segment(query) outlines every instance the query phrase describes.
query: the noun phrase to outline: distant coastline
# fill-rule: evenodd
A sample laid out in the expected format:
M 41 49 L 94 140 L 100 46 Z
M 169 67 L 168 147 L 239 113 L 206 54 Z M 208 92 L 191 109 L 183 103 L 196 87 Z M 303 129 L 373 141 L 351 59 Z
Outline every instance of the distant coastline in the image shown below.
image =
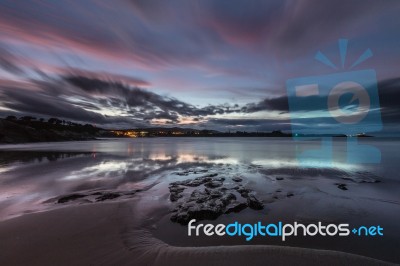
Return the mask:
M 165 127 L 141 128 L 137 129 L 104 129 L 88 124 L 80 124 L 55 118 L 51 118 L 47 120 L 26 116 L 19 118 L 12 116 L 2 119 L 0 117 L 0 144 L 13 144 L 20 143 L 43 142 L 69 141 L 92 140 L 100 138 L 124 138 L 157 137 L 255 137 L 294 137 L 298 138 L 307 137 L 346 137 L 346 135 L 321 135 L 313 134 L 292 136 L 292 133 L 287 133 L 277 130 L 270 132 L 249 132 L 245 131 L 223 132 L 212 130 L 203 129 L 203 130 L 189 128 L 173 127 L 169 128 Z M 364 134 L 359 134 L 353 137 L 372 137 Z
M 52 118 L 46 121 L 42 120 L 34 119 L 31 117 L 23 117 L 19 119 L 13 117 L 9 117 L 6 119 L 0 119 L 0 143 L 5 144 L 40 142 L 68 141 L 87 140 L 92 140 L 100 137 L 113 136 L 108 134 L 108 132 L 88 124 L 84 125 L 64 121 L 54 118 Z

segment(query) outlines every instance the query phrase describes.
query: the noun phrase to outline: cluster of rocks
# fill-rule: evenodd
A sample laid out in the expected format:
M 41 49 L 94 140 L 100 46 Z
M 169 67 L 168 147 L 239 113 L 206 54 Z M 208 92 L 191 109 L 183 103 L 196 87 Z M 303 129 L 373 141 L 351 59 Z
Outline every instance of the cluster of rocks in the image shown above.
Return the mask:
M 170 221 L 186 224 L 192 219 L 201 220 L 211 220 L 215 219 L 221 215 L 236 212 L 240 212 L 248 207 L 257 210 L 263 209 L 263 203 L 256 198 L 253 191 L 241 185 L 236 185 L 230 188 L 224 187 L 225 178 L 216 176 L 219 175 L 215 173 L 200 177 L 174 182 L 169 185 L 170 197 L 171 202 L 177 202 L 176 206 L 173 210 L 173 214 Z M 232 181 L 238 183 L 242 182 L 242 178 L 233 176 Z M 188 193 L 183 192 L 190 187 L 199 187 Z
M 272 200 L 269 201 L 272 202 L 276 200 L 281 199 L 290 198 L 294 196 L 295 195 L 291 192 L 288 192 L 284 191 L 281 189 L 277 189 L 272 195 Z
M 63 196 L 58 199 L 57 202 L 58 203 L 66 203 L 72 201 L 74 201 L 78 199 L 84 198 L 87 195 L 77 194 L 71 194 L 69 195 Z
M 181 172 L 174 173 L 177 175 L 182 176 L 188 176 L 190 174 L 194 174 L 205 173 L 209 171 L 206 169 L 194 169 L 192 170 L 188 170 Z
M 122 197 L 127 198 L 125 197 L 130 197 L 134 195 L 141 190 L 133 190 L 135 191 L 119 192 L 102 192 L 100 191 L 92 193 L 85 194 L 83 193 L 75 193 L 67 195 L 64 195 L 60 197 L 56 198 L 56 203 L 61 204 L 62 204 L 79 200 L 83 202 L 88 202 L 86 203 L 94 202 L 98 202 L 111 200 Z M 52 200 L 48 201 L 45 202 L 51 202 Z
M 342 179 L 347 180 L 349 180 L 356 183 L 379 183 L 381 182 L 380 177 L 372 173 L 365 171 L 357 171 L 355 172 L 342 177 Z

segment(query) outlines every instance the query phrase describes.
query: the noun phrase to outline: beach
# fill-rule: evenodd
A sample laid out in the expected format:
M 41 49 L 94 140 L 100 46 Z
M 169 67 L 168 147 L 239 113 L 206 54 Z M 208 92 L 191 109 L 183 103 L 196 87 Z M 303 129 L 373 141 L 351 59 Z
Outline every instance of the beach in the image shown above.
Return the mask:
M 183 139 L 158 138 L 154 139 L 105 140 L 78 142 L 27 144 L 2 146 L 0 221 L 0 260 L 7 265 L 202 265 L 263 265 L 267 264 L 332 265 L 387 265 L 400 262 L 399 255 L 395 252 L 399 239 L 398 222 L 399 218 L 398 181 L 396 174 L 395 152 L 398 145 L 396 141 L 365 140 L 381 148 L 383 155 L 392 154 L 385 168 L 344 164 L 339 159 L 334 165 L 302 166 L 296 165 L 295 148 L 291 140 L 267 138 L 238 139 L 188 138 Z M 269 222 L 336 223 L 348 223 L 352 225 L 381 225 L 385 231 L 384 237 L 351 236 L 347 237 L 290 237 L 284 242 L 278 238 L 257 236 L 248 241 L 243 237 L 188 236 L 187 222 L 194 217 L 199 223 L 228 224 L 237 221 L 243 223 Z M 338 139 L 336 147 L 340 155 L 342 144 Z M 310 142 L 307 147 L 317 144 Z

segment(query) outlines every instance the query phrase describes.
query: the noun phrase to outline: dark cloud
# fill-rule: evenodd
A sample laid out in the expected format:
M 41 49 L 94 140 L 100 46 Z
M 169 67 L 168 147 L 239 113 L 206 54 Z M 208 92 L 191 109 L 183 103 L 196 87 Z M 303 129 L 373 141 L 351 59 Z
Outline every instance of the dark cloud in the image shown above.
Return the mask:
M 395 110 L 400 109 L 400 104 L 399 106 L 398 100 L 400 96 L 400 78 L 392 78 L 394 79 L 389 79 L 378 82 L 378 89 L 380 106 L 386 110 L 391 109 Z M 289 106 L 288 104 L 289 100 L 287 95 L 282 95 L 275 97 L 271 98 L 267 98 L 259 102 L 255 103 L 251 103 L 247 104 L 241 108 L 241 111 L 250 113 L 254 112 L 263 111 L 280 111 L 283 113 L 289 112 Z M 322 110 L 326 109 L 326 96 L 307 96 L 308 98 L 312 98 L 311 102 L 316 103 L 312 106 L 308 106 L 308 108 L 300 111 L 311 111 Z
M 257 103 L 250 103 L 244 106 L 241 110 L 246 113 L 251 113 L 261 111 L 273 111 L 288 112 L 289 109 L 288 104 L 288 99 L 286 95 L 282 96 L 281 96 L 273 98 L 267 98 Z
M 64 80 L 84 91 L 93 95 L 100 95 L 114 98 L 107 100 L 103 100 L 114 107 L 119 108 L 123 106 L 129 109 L 129 114 L 136 115 L 143 113 L 143 118 L 147 120 L 152 119 L 168 119 L 177 122 L 179 117 L 177 115 L 186 116 L 205 116 L 210 115 L 230 113 L 239 111 L 238 106 L 222 105 L 211 105 L 200 108 L 172 97 L 164 96 L 136 87 L 127 86 L 119 82 L 111 81 L 106 81 L 78 76 L 66 76 Z
M 68 69 L 63 69 L 61 75 L 69 82 L 80 87 L 87 87 L 85 82 L 91 83 L 90 82 L 94 83 L 98 79 L 98 86 L 103 86 L 107 83 L 113 86 L 119 86 L 119 84 L 123 84 L 125 86 L 131 86 L 146 87 L 151 85 L 150 82 L 140 78 L 103 72 L 96 72 L 90 71 L 71 68 L 66 68 Z M 92 84 L 87 84 L 93 88 Z M 101 81 L 104 84 L 100 84 Z M 109 89 L 112 86 L 108 86 Z
M 399 98 L 400 100 L 400 78 L 392 78 L 394 79 L 390 79 L 382 81 L 378 83 L 379 95 L 380 100 L 382 107 L 387 108 L 400 109 Z
M 2 90 L 2 103 L 7 107 L 22 113 L 33 113 L 41 115 L 55 116 L 78 121 L 86 121 L 88 122 L 104 124 L 106 121 L 105 117 L 99 114 L 93 112 L 87 111 L 80 107 L 75 106 L 61 99 L 40 93 L 27 93 L 27 91 L 22 89 L 18 90 Z
M 122 126 L 127 127 L 145 127 L 153 125 L 152 120 L 157 119 L 164 119 L 166 124 L 177 124 L 182 117 L 192 118 L 194 127 L 211 128 L 224 131 L 229 130 L 244 130 L 251 131 L 290 130 L 290 120 L 283 119 L 278 116 L 274 119 L 253 119 L 215 118 L 211 116 L 217 114 L 244 113 L 251 113 L 263 111 L 278 111 L 282 113 L 288 113 L 288 97 L 284 95 L 273 98 L 268 98 L 256 103 L 249 103 L 243 106 L 217 105 L 211 105 L 200 108 L 174 98 L 160 95 L 153 92 L 122 84 L 118 81 L 107 81 L 78 76 L 66 76 L 59 79 L 55 79 L 45 82 L 36 82 L 36 86 L 41 89 L 32 94 L 28 89 L 2 88 L 0 96 L 3 106 L 22 114 L 43 115 L 49 117 L 54 116 L 69 120 L 100 124 L 110 127 Z M 400 107 L 396 101 L 400 96 L 400 79 L 392 79 L 383 81 L 378 84 L 382 117 L 385 128 L 391 128 L 400 122 Z M 112 116 L 102 115 L 101 111 L 114 109 L 114 108 L 125 114 Z M 314 121 L 312 128 L 317 124 L 323 125 L 326 119 L 322 117 Z M 320 98 L 315 101 L 321 103 L 320 110 L 326 110 L 324 103 Z M 305 128 L 310 127 L 305 118 L 304 122 L 297 121 L 303 123 Z M 80 98 L 79 102 L 71 98 Z M 202 117 L 207 118 L 204 120 L 198 119 Z M 316 110 L 315 106 L 309 109 Z M 64 89 L 59 89 L 62 85 Z M 310 110 L 302 110 L 306 112 Z
M 400 78 L 395 78 L 393 79 L 389 79 L 378 83 L 379 93 L 379 102 L 380 100 L 382 118 L 384 126 L 389 126 L 389 124 L 400 123 L 400 106 L 399 102 L 400 96 Z
M 0 47 L 0 68 L 10 73 L 15 74 L 23 74 L 24 72 L 22 68 L 16 63 L 15 64 L 16 58 L 16 57 L 6 49 Z
M 208 128 L 214 128 L 218 130 L 225 131 L 231 130 L 232 131 L 252 131 L 250 132 L 258 131 L 262 132 L 263 131 L 273 131 L 275 130 L 290 131 L 290 120 L 284 119 L 281 120 L 277 119 L 218 119 L 213 118 L 202 124 L 203 127 Z
M 34 91 L 26 88 L 2 87 L 0 91 L 2 106 L 22 115 L 28 114 L 49 116 L 54 116 L 65 119 L 111 126 L 117 123 L 125 127 L 152 126 L 152 120 L 163 119 L 165 123 L 178 123 L 183 117 L 196 118 L 212 115 L 232 113 L 240 110 L 237 105 L 210 105 L 203 107 L 198 107 L 169 96 L 165 96 L 124 83 L 120 80 L 102 79 L 104 73 L 98 73 L 99 78 L 84 76 L 74 76 L 70 75 L 50 78 L 45 81 L 33 81 Z M 115 113 L 115 115 L 107 115 L 103 113 Z

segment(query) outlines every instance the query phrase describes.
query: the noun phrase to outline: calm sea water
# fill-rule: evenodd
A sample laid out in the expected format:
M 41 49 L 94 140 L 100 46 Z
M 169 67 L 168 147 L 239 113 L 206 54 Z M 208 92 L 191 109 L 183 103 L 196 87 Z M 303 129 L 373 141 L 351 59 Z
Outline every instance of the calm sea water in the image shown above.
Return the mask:
M 288 169 L 298 169 L 302 167 L 296 157 L 300 149 L 319 148 L 319 141 L 296 142 L 289 138 L 140 138 L 136 139 L 109 139 L 90 141 L 6 145 L 0 146 L 0 219 L 43 208 L 40 203 L 49 198 L 74 192 L 101 189 L 132 189 L 144 186 L 164 173 L 182 168 L 197 167 L 211 167 L 218 165 L 242 166 L 238 171 L 245 171 L 247 165 L 254 165 L 268 169 L 281 169 L 283 172 Z M 346 142 L 342 139 L 337 139 L 333 145 L 334 155 L 332 161 L 322 161 L 318 158 L 312 161 L 310 167 L 315 168 L 343 170 L 350 172 L 367 171 L 396 186 L 399 181 L 400 141 L 390 140 L 366 139 L 361 142 L 373 145 L 381 150 L 382 156 L 381 164 L 352 164 L 346 163 Z M 395 202 L 399 203 L 400 193 L 392 194 L 389 190 L 384 200 Z

